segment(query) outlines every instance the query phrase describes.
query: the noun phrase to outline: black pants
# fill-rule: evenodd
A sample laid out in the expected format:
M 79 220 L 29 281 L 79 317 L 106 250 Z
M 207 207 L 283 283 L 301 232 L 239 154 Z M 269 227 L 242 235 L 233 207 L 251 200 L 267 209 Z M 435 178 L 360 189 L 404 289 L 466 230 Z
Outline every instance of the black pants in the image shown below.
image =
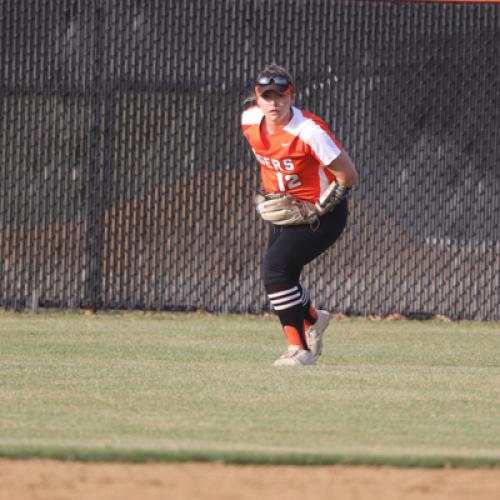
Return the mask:
M 293 286 L 298 284 L 303 267 L 325 251 L 340 237 L 347 223 L 348 211 L 347 200 L 343 200 L 333 211 L 321 216 L 319 226 L 315 229 L 307 225 L 295 226 L 277 226 L 270 223 L 268 247 L 263 263 L 262 270 L 263 281 L 266 287 L 270 285 L 280 285 Z

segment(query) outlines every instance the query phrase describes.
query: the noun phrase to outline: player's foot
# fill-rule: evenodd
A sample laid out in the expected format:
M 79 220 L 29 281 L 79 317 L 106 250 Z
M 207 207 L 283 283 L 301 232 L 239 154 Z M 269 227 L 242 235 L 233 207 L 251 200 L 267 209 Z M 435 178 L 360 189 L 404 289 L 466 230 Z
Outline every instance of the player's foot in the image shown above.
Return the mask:
M 300 346 L 290 345 L 285 353 L 273 363 L 274 366 L 290 366 L 309 365 L 313 365 L 315 362 L 315 357 L 312 352 L 301 348 Z
M 330 320 L 330 316 L 328 311 L 322 310 L 317 310 L 317 321 L 306 330 L 305 333 L 307 343 L 310 350 L 316 359 L 320 356 L 322 352 L 323 340 L 323 334 L 327 328 L 329 324 Z

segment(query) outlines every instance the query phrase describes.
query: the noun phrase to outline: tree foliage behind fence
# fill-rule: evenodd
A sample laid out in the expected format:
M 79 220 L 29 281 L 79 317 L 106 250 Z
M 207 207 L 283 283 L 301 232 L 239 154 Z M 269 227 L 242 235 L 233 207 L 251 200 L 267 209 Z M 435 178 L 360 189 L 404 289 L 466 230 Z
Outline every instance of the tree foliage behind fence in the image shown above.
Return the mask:
M 500 319 L 500 5 L 422 4 L 373 0 L 0 0 L 0 307 L 21 309 L 42 306 L 85 308 L 207 309 L 211 311 L 260 312 L 268 308 L 260 280 L 260 264 L 265 244 L 264 227 L 254 213 L 251 198 L 258 185 L 258 168 L 239 130 L 241 104 L 257 71 L 272 60 L 288 67 L 296 77 L 298 104 L 324 118 L 355 161 L 362 180 L 350 199 L 350 226 L 333 250 L 308 267 L 303 279 L 318 304 L 333 311 L 361 314 L 442 314 L 457 318 Z

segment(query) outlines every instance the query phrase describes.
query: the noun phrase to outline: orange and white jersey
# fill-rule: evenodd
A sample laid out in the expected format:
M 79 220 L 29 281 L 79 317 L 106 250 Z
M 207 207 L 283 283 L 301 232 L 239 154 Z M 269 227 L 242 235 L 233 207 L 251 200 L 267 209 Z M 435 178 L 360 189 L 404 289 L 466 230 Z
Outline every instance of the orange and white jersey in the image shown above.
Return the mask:
M 261 134 L 261 125 L 264 115 L 258 105 L 243 111 L 241 125 L 244 134 L 250 145 L 261 168 L 262 187 L 266 192 L 279 193 L 287 192 L 297 198 L 314 202 L 318 200 L 322 192 L 326 190 L 335 177 L 326 167 L 342 153 L 343 149 L 340 143 L 336 140 L 326 124 L 319 118 L 311 113 L 292 107 L 293 117 L 284 129 L 277 133 L 265 136 Z

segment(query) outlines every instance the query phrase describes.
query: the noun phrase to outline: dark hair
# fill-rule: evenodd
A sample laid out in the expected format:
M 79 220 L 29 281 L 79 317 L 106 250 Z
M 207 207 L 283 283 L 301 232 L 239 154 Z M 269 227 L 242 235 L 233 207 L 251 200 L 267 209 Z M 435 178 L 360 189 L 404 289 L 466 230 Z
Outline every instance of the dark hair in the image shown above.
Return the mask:
M 255 80 L 263 76 L 267 76 L 271 77 L 276 76 L 283 76 L 287 78 L 294 87 L 293 77 L 292 77 L 286 68 L 275 63 L 271 63 L 263 68 L 258 74 Z M 254 86 L 252 81 L 253 86 L 249 95 L 244 99 L 243 104 L 243 108 L 246 109 L 252 106 L 256 105 L 257 99 L 255 92 Z

